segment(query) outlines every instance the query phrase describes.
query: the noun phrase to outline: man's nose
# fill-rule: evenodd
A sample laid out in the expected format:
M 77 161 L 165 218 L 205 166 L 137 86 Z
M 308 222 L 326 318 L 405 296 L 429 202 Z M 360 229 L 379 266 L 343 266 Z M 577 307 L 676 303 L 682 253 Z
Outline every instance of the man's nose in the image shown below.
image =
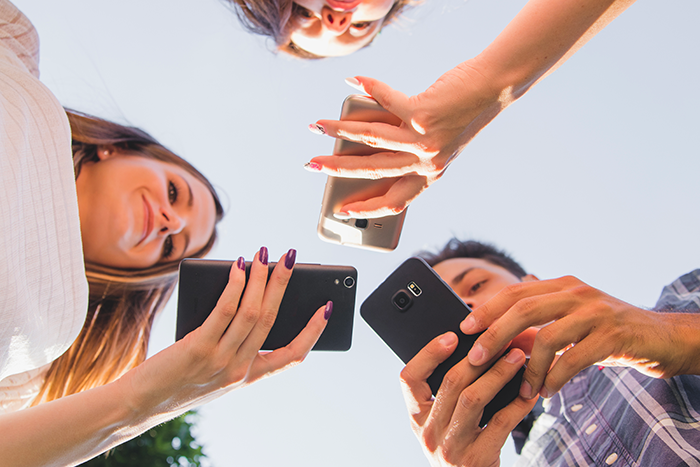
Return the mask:
M 322 19 L 323 23 L 327 29 L 339 35 L 345 32 L 351 24 L 352 18 L 352 12 L 346 11 L 336 11 L 325 5 L 322 10 Z

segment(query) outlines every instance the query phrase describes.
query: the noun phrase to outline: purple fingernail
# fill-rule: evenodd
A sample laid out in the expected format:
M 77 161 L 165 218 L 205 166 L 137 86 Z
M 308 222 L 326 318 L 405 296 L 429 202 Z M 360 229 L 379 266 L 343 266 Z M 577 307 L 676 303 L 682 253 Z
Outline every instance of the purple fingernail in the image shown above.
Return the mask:
M 245 260 L 242 256 L 238 258 L 237 263 L 237 267 L 241 270 L 245 271 Z
M 324 314 L 324 318 L 327 322 L 328 321 L 332 313 L 333 309 L 333 303 L 332 301 L 328 301 L 325 308 Z
M 312 172 L 319 172 L 322 170 L 322 166 L 319 164 L 315 162 L 307 162 L 304 166 L 305 169 Z
M 326 133 L 324 127 L 316 123 L 314 124 L 309 124 L 308 129 L 313 133 L 321 135 L 325 135 Z
M 287 254 L 285 258 L 285 267 L 288 269 L 292 269 L 295 263 L 296 255 L 297 251 L 294 249 L 290 249 Z
M 262 246 L 259 252 L 259 260 L 263 265 L 267 265 L 268 263 L 268 251 L 267 247 Z

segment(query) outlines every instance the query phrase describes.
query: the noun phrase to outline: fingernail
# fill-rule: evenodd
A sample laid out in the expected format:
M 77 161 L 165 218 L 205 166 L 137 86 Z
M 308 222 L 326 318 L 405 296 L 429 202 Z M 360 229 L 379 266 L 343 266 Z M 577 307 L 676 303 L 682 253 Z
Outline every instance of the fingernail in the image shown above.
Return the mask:
M 259 260 L 263 265 L 267 265 L 268 263 L 268 251 L 267 247 L 262 246 L 259 252 Z
M 463 321 L 462 326 L 462 331 L 467 334 L 475 327 L 476 323 L 475 324 L 475 319 L 470 315 Z
M 341 220 L 350 219 L 350 217 L 349 213 L 344 211 L 340 211 L 333 214 L 334 217 Z
M 241 270 L 245 271 L 245 260 L 242 256 L 238 258 L 237 263 L 237 267 Z
M 360 81 L 353 77 L 352 77 L 344 79 L 346 83 L 350 86 L 363 92 L 365 92 Z
M 486 359 L 486 353 L 483 348 L 481 344 L 477 342 L 470 350 L 468 356 L 470 363 L 474 365 L 481 365 L 482 361 Z
M 550 398 L 552 394 L 550 392 L 545 386 L 543 386 L 540 391 L 540 395 L 544 398 Z
M 525 381 L 524 380 L 521 386 L 520 393 L 520 394 L 523 398 L 528 399 L 532 399 L 533 395 L 532 394 L 532 388 L 529 382 Z
M 304 166 L 305 169 L 311 172 L 319 172 L 322 170 L 322 166 L 319 164 L 315 162 L 307 162 Z
M 324 135 L 327 133 L 326 132 L 323 126 L 316 123 L 308 125 L 308 129 L 313 133 L 320 135 Z
M 324 318 L 327 322 L 328 321 L 332 313 L 333 309 L 333 303 L 332 301 L 328 301 L 325 308 L 324 314 Z
M 454 333 L 450 332 L 444 335 L 440 338 L 440 342 L 443 346 L 447 347 L 453 345 L 456 340 L 457 340 L 457 336 Z
M 287 254 L 285 258 L 285 267 L 288 269 L 292 269 L 295 263 L 296 255 L 297 251 L 294 249 L 290 249 L 287 253 Z
M 506 362 L 510 363 L 511 364 L 518 363 L 521 358 L 520 353 L 514 350 L 510 350 L 512 351 L 509 351 L 505 358 Z

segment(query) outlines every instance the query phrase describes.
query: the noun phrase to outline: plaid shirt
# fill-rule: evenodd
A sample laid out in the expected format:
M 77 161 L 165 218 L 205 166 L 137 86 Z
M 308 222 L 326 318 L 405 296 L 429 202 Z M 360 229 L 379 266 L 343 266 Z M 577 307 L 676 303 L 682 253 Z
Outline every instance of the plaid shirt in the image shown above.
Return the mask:
M 590 367 L 580 373 L 563 387 L 561 391 L 544 404 L 544 413 L 537 418 L 516 465 L 567 466 L 611 465 L 616 466 L 700 466 L 700 376 L 686 375 L 665 379 L 650 378 L 630 368 L 608 368 Z M 662 294 L 654 309 L 660 312 L 700 312 L 700 268 L 681 277 L 663 289 Z M 513 433 L 516 441 L 527 433 Z

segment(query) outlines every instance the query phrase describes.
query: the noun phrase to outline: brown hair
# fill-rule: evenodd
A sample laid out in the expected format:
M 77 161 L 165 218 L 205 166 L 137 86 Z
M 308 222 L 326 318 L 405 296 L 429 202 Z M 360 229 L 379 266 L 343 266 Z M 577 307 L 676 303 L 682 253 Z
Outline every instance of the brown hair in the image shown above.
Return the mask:
M 156 314 L 164 307 L 171 295 L 177 281 L 178 261 L 154 265 L 146 269 L 116 269 L 86 262 L 86 274 L 89 286 L 89 300 L 86 321 L 77 339 L 67 351 L 52 363 L 39 393 L 31 405 L 35 405 L 109 383 L 145 360 L 151 328 Z M 66 109 L 71 128 L 73 157 L 76 179 L 83 164 L 87 162 L 99 162 L 98 151 L 107 145 L 117 151 L 174 164 L 183 168 L 206 186 L 214 199 L 217 223 L 222 219 L 224 211 L 216 191 L 207 179 L 190 164 L 161 145 L 152 137 L 140 129 L 125 126 Z M 202 257 L 210 251 L 216 240 L 215 228 L 207 244 L 193 256 Z
M 292 0 L 224 0 L 231 4 L 243 26 L 252 33 L 270 37 L 274 40 L 277 50 L 301 59 L 320 59 L 325 57 L 311 53 L 301 48 L 292 42 L 290 38 L 292 31 L 293 20 L 296 16 L 297 11 L 300 7 Z M 417 3 L 416 0 L 396 0 L 389 12 L 385 16 L 381 28 L 396 20 L 401 12 L 408 6 Z M 372 43 L 373 39 L 365 47 Z

